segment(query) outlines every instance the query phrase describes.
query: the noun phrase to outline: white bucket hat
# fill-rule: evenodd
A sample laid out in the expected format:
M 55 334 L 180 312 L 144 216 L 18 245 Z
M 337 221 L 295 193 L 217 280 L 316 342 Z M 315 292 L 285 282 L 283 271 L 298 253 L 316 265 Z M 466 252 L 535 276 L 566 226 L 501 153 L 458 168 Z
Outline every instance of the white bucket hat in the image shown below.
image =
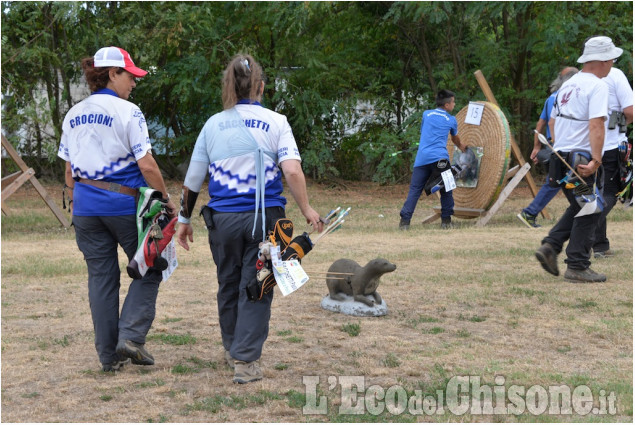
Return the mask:
M 584 63 L 592 61 L 605 61 L 615 59 L 623 53 L 623 49 L 617 48 L 609 37 L 603 36 L 596 36 L 598 37 L 593 37 L 587 40 L 584 46 L 584 50 L 582 56 L 578 57 L 577 63 Z

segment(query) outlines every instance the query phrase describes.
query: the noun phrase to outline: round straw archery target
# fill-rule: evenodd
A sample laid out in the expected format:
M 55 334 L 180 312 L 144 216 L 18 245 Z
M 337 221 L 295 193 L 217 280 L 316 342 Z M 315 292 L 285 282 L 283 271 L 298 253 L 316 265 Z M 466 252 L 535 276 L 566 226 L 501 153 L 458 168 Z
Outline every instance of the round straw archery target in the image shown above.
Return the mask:
M 457 187 L 452 191 L 456 207 L 475 209 L 487 209 L 496 201 L 506 181 L 505 177 L 509 166 L 511 150 L 511 134 L 507 120 L 501 109 L 492 103 L 479 101 L 474 103 L 484 105 L 480 125 L 465 123 L 469 106 L 466 106 L 457 113 L 458 133 L 463 143 L 468 147 L 479 147 L 483 149 L 476 187 Z M 448 138 L 447 147 L 451 160 L 454 152 L 454 145 L 450 136 Z M 455 211 L 455 216 L 463 218 L 476 218 L 473 216 L 462 216 L 460 211 Z

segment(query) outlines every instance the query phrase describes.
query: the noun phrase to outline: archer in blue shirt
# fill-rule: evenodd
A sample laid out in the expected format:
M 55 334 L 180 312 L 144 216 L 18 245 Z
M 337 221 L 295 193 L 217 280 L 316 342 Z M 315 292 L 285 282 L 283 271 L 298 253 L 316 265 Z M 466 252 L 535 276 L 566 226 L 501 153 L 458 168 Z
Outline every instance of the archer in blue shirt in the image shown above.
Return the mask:
M 451 113 L 455 106 L 455 94 L 447 90 L 440 90 L 436 97 L 437 109 L 427 110 L 423 113 L 420 139 L 418 151 L 416 156 L 408 195 L 400 213 L 401 218 L 399 227 L 403 230 L 407 230 L 418 201 L 429 178 L 437 176 L 442 172 L 451 168 L 449 154 L 447 148 L 447 139 L 449 134 L 453 143 L 464 153 L 467 147 L 461 141 L 458 134 L 458 127 L 456 119 Z M 442 228 L 451 228 L 451 215 L 453 215 L 454 201 L 451 191 L 446 191 L 444 187 L 441 191 L 441 206 Z

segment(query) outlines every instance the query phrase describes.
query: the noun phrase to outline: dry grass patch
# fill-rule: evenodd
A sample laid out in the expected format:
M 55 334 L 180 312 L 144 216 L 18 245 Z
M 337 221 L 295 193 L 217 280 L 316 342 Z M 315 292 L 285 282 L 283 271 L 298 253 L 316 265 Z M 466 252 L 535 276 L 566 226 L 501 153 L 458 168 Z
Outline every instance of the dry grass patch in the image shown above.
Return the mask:
M 176 422 L 479 421 L 632 421 L 633 342 L 633 242 L 632 211 L 623 212 L 619 205 L 610 217 L 609 234 L 616 257 L 594 261 L 593 268 L 608 275 L 608 283 L 593 285 L 573 285 L 544 272 L 532 255 L 554 221 L 539 220 L 544 228 L 535 230 L 521 226 L 514 215 L 529 202 L 527 189 L 518 189 L 485 228 L 474 228 L 474 221 L 456 219 L 459 228 L 442 232 L 438 223 L 418 225 L 438 203 L 434 197 L 421 199 L 409 233 L 397 230 L 398 214 L 407 192 L 407 186 L 383 187 L 368 183 L 346 183 L 346 187 L 330 188 L 315 184 L 310 187 L 311 204 L 322 213 L 337 205 L 353 207 L 343 229 L 322 240 L 302 262 L 305 270 L 322 273 L 338 258 L 352 258 L 361 264 L 380 256 L 397 264 L 397 271 L 384 275 L 379 291 L 390 309 L 386 317 L 356 318 L 322 310 L 319 302 L 328 293 L 324 280 L 313 278 L 296 293 L 284 298 L 276 291 L 268 339 L 262 357 L 264 380 L 244 386 L 232 384 L 233 372 L 224 363 L 216 306 L 216 276 L 202 221 L 195 219 L 195 240 L 190 254 L 179 249 L 179 267 L 170 281 L 161 285 L 155 322 L 147 340 L 157 363 L 150 367 L 131 366 L 116 374 L 99 373 L 86 290 L 86 272 L 71 229 L 65 232 L 30 187 L 21 189 L 8 200 L 10 213 L 2 219 L 2 420 L 6 422 Z M 617 415 L 597 416 L 471 415 L 414 416 L 407 410 L 399 415 L 340 415 L 340 387 L 328 385 L 328 377 L 364 376 L 366 387 L 401 385 L 411 396 L 418 390 L 433 396 L 456 375 L 478 375 L 482 384 L 494 385 L 495 376 L 505 376 L 505 386 L 588 385 L 596 396 L 601 390 L 617 394 Z M 306 397 L 302 376 L 320 376 L 319 396 L 327 396 L 327 415 L 302 415 Z M 565 208 L 566 200 L 560 195 L 547 207 L 554 218 Z M 306 228 L 295 205 L 288 207 L 298 233 Z M 129 280 L 125 274 L 125 258 L 121 252 L 123 297 Z M 178 183 L 173 181 L 171 193 L 178 193 Z M 47 186 L 55 194 L 59 186 Z

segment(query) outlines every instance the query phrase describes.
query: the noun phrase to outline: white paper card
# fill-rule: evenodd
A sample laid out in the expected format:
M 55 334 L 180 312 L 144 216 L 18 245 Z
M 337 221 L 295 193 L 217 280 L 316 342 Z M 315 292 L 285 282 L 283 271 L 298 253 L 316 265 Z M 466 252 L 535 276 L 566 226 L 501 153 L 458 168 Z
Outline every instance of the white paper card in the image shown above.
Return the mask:
M 280 250 L 279 246 L 272 246 L 270 250 L 274 277 L 279 288 L 283 296 L 286 296 L 294 292 L 302 286 L 310 279 L 297 260 L 283 261 L 281 259 Z
M 476 125 L 480 125 L 484 108 L 484 104 L 470 102 L 468 106 L 468 110 L 465 119 L 465 123 L 470 124 Z
M 162 278 L 164 282 L 167 281 L 172 274 L 178 266 L 175 242 L 173 238 L 164 249 L 161 253 L 161 257 L 165 258 L 168 263 L 167 269 L 162 272 Z
M 452 173 L 452 170 L 447 170 L 441 173 L 441 174 L 446 192 L 448 192 L 456 188 L 456 183 L 454 177 Z
M 286 296 L 294 292 L 302 286 L 310 279 L 297 260 L 291 260 L 289 261 L 282 261 L 279 266 L 273 266 L 274 277 L 283 296 Z

